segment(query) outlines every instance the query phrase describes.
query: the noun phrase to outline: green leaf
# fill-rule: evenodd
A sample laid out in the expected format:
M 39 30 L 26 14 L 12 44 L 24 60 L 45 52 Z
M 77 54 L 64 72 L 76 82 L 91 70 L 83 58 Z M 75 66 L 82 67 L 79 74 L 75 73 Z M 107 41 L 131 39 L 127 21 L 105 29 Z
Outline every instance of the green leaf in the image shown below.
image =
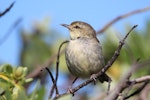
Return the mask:
M 13 70 L 11 65 L 9 64 L 3 64 L 5 65 L 1 65 L 0 68 L 0 72 L 12 73 L 12 69 Z

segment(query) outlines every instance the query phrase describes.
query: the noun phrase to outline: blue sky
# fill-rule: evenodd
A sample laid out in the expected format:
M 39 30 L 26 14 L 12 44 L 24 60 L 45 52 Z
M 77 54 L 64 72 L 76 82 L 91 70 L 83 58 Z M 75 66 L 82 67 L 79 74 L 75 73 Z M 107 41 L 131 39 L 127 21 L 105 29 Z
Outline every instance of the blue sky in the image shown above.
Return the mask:
M 14 6 L 11 10 L 11 11 L 1 18 L 0 19 L 0 39 L 4 36 L 13 23 L 19 18 L 22 17 L 23 19 L 22 23 L 15 29 L 5 42 L 1 45 L 0 46 L 0 63 L 9 63 L 13 65 L 18 65 L 19 63 L 19 54 L 21 46 L 18 30 L 22 27 L 30 30 L 32 26 L 33 21 L 40 20 L 41 20 L 47 16 L 49 16 L 51 19 L 50 27 L 56 30 L 65 35 L 69 35 L 67 30 L 60 26 L 60 24 L 65 23 L 69 24 L 70 22 L 78 20 L 85 21 L 91 24 L 95 29 L 95 30 L 99 30 L 101 28 L 108 22 L 114 18 L 125 13 L 138 9 L 148 6 L 150 6 L 150 1 L 148 0 L 142 0 L 144 1 L 138 0 L 88 0 L 57 0 L 16 0 L 16 2 Z M 128 18 L 122 20 L 118 22 L 111 27 L 113 27 L 122 32 L 123 32 L 124 26 L 127 23 L 133 24 L 138 24 L 138 30 L 142 30 L 144 27 L 145 22 L 149 19 L 150 20 L 149 15 L 150 17 L 150 11 L 142 13 L 141 13 Z M 1 12 L 13 2 L 13 0 L 0 0 L 0 10 Z

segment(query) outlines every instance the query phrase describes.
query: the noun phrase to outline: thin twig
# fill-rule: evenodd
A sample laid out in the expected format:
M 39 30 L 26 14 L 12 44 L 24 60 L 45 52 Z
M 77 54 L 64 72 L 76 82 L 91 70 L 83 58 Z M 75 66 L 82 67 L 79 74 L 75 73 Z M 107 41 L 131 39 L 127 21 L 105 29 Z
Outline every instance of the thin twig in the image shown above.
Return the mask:
M 50 76 L 53 83 L 54 84 L 55 84 L 55 80 L 51 72 L 48 67 L 45 67 L 45 68 L 48 72 Z M 52 90 L 51 90 L 49 98 L 50 97 L 51 99 L 53 92 Z M 57 93 L 58 93 L 58 89 L 56 85 L 55 88 Z
M 52 80 L 53 84 L 54 84 L 55 79 L 54 78 L 51 71 L 50 71 L 48 67 L 43 68 L 46 69 L 50 76 Z
M 4 16 L 7 12 L 9 12 L 12 7 L 14 6 L 15 2 L 15 0 L 12 4 L 1 13 L 0 12 L 0 17 Z
M 97 30 L 97 34 L 103 33 L 103 32 L 115 23 L 120 20 L 126 18 L 135 14 L 136 14 L 148 11 L 149 9 L 150 11 L 150 6 L 146 7 L 141 9 L 135 10 L 131 12 L 129 12 L 125 14 L 119 16 L 115 18 L 104 26 L 103 28 L 98 31 Z
M 0 40 L 0 45 L 1 45 L 5 42 L 12 32 L 18 25 L 22 20 L 22 18 L 20 18 L 16 20 L 13 24 L 8 31 Z
M 132 80 L 130 80 L 130 82 L 134 82 L 135 84 L 145 82 L 146 81 L 150 81 L 150 75 L 146 75 L 148 76 L 143 76 L 139 78 Z
M 64 44 L 70 42 L 67 40 L 63 42 L 62 42 L 60 46 L 59 47 L 57 55 L 56 68 L 56 73 L 55 82 L 54 82 L 51 92 L 52 90 L 52 92 L 51 96 L 53 94 L 54 86 L 56 88 L 57 87 L 57 83 L 59 71 L 59 61 L 61 48 Z M 59 91 L 56 91 L 56 96 L 59 95 Z
M 104 72 L 106 72 L 113 63 L 117 58 L 119 56 L 121 49 L 125 42 L 125 40 L 131 32 L 131 31 L 137 27 L 137 25 L 134 25 L 125 36 L 120 42 L 120 43 L 113 56 L 112 56 L 111 60 L 109 60 L 107 64 L 102 70 Z
M 136 95 L 142 91 L 146 86 L 149 82 L 150 81 L 145 81 L 143 85 L 134 92 L 128 96 L 127 96 L 124 98 L 122 99 L 125 100 L 135 95 Z
M 130 30 L 120 42 L 120 43 L 114 54 L 110 60 L 108 62 L 106 66 L 105 64 L 105 66 L 100 72 L 95 75 L 95 79 L 96 79 L 107 71 L 111 66 L 117 58 L 119 56 L 121 49 L 124 44 L 125 40 L 131 32 L 131 31 L 137 27 L 137 25 L 134 25 Z M 93 79 L 89 79 L 87 80 L 76 87 L 72 89 L 72 93 L 75 93 L 77 91 L 81 88 L 87 85 L 92 82 L 93 82 Z M 61 94 L 56 97 L 55 98 L 55 99 L 60 97 L 66 94 L 69 94 L 67 93 L 63 93 L 65 94 Z

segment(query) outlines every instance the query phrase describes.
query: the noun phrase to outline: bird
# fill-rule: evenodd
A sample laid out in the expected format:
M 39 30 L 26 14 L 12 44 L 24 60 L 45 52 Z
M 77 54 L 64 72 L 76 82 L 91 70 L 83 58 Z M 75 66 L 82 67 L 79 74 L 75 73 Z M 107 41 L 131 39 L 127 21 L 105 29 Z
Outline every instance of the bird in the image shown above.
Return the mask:
M 97 73 L 101 71 L 101 70 L 105 65 L 104 58 L 102 50 L 102 46 L 100 42 L 97 38 L 96 36 L 96 32 L 93 27 L 89 24 L 85 22 L 81 21 L 75 21 L 70 24 L 71 25 L 65 24 L 60 24 L 65 27 L 69 30 L 70 34 L 70 39 L 68 44 L 67 45 L 65 52 L 65 57 L 67 66 L 72 75 L 78 78 L 78 77 L 82 78 L 86 78 L 91 77 L 95 80 L 93 76 Z M 107 78 L 105 79 L 101 78 L 100 81 L 103 82 L 104 80 L 108 81 L 108 78 L 106 74 L 105 74 L 102 76 Z

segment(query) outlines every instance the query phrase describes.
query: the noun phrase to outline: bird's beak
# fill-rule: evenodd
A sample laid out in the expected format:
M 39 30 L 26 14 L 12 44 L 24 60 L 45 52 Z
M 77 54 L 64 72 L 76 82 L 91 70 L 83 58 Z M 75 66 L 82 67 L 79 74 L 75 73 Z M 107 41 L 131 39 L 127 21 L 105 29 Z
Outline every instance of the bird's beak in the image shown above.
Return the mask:
M 70 25 L 65 24 L 61 24 L 61 26 L 63 26 L 69 29 L 70 31 Z

